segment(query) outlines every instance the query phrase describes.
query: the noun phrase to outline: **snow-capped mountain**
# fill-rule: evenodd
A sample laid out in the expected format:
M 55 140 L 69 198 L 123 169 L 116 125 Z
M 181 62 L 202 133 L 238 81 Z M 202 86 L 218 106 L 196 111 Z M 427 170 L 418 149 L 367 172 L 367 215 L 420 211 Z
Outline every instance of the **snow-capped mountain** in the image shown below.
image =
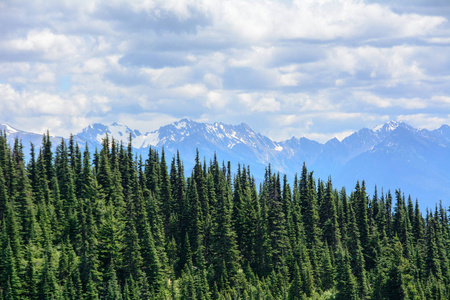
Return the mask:
M 196 122 L 189 119 L 183 119 L 150 132 L 142 133 L 126 126 L 113 123 L 109 125 L 97 124 L 90 125 L 74 136 L 75 141 L 83 148 L 86 142 L 90 148 L 101 147 L 101 142 L 106 135 L 127 144 L 131 135 L 133 148 L 145 158 L 149 147 L 160 149 L 164 147 L 167 157 L 173 156 L 179 150 L 187 172 L 193 167 L 196 150 L 208 161 L 216 154 L 219 160 L 230 161 L 235 168 L 238 163 L 250 166 L 256 179 L 262 179 L 266 167 L 270 162 L 272 169 L 285 173 L 292 179 L 294 174 L 300 172 L 304 161 L 309 170 L 314 170 L 314 175 L 326 180 L 331 174 L 335 187 L 345 186 L 349 190 L 353 189 L 357 180 L 365 180 L 368 192 L 372 193 L 375 185 L 385 190 L 401 188 L 406 193 L 418 198 L 423 205 L 429 206 L 441 199 L 448 205 L 450 196 L 450 126 L 444 125 L 435 130 L 417 129 L 405 123 L 392 121 L 380 125 L 372 129 L 364 128 L 352 134 L 341 141 L 335 138 L 323 144 L 304 138 L 293 138 L 280 142 L 273 141 L 267 137 L 254 131 L 247 124 L 231 125 L 220 123 L 209 124 Z M 38 147 L 42 140 L 42 135 L 22 131 L 7 125 L 0 125 L 0 130 L 5 131 L 11 144 L 16 137 L 22 140 L 26 154 L 30 141 Z M 52 137 L 52 144 L 56 145 L 61 142 L 61 137 Z
M 12 127 L 6 124 L 0 124 L 0 132 L 5 133 L 11 146 L 14 144 L 15 139 L 19 139 L 22 143 L 24 150 L 25 156 L 28 160 L 30 151 L 31 145 L 32 144 L 38 149 L 42 142 L 44 133 L 40 134 L 23 131 Z M 87 142 L 90 147 L 95 145 L 88 139 L 84 139 L 74 135 L 74 141 L 78 143 L 80 146 L 84 147 Z M 58 145 L 61 141 L 63 137 L 59 137 L 50 135 L 50 139 L 53 145 Z
M 233 162 L 239 162 L 254 166 L 262 173 L 267 164 L 278 160 L 277 155 L 283 149 L 281 145 L 260 134 L 255 132 L 247 125 L 243 123 L 238 125 L 231 125 L 220 123 L 209 124 L 196 122 L 189 119 L 182 119 L 182 120 L 166 125 L 155 131 L 151 132 L 143 133 L 115 123 L 107 126 L 102 124 L 93 124 L 87 127 L 80 133 L 75 136 L 80 138 L 97 142 L 99 147 L 106 135 L 117 140 L 128 141 L 131 133 L 133 147 L 142 154 L 147 153 L 150 146 L 158 149 L 165 148 L 166 153 L 173 155 L 179 150 L 187 168 L 192 165 L 197 148 L 204 158 L 211 159 L 216 152 L 218 158 L 222 160 L 229 160 Z

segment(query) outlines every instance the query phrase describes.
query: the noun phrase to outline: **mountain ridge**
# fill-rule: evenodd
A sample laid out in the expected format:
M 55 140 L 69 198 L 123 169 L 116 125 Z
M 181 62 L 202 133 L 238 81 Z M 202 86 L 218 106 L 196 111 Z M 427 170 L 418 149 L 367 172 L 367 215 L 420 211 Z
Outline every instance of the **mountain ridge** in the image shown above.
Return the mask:
M 255 132 L 251 127 L 244 123 L 233 125 L 216 122 L 211 124 L 197 122 L 187 118 L 178 121 L 162 126 L 157 130 L 143 133 L 115 122 L 108 125 L 97 123 L 91 124 L 72 137 L 82 147 L 87 144 L 92 149 L 101 145 L 102 139 L 106 136 L 128 143 L 130 134 L 136 153 L 145 157 L 150 146 L 160 150 L 163 146 L 167 155 L 175 155 L 179 149 L 188 173 L 193 164 L 197 149 L 205 159 L 212 159 L 215 154 L 221 160 L 230 161 L 234 164 L 244 164 L 251 167 L 256 178 L 261 180 L 268 164 L 275 170 L 292 177 L 301 170 L 303 163 L 318 177 L 324 179 L 331 175 L 336 187 L 344 186 L 352 190 L 357 180 L 365 180 L 369 191 L 376 185 L 388 189 L 401 188 L 414 197 L 424 202 L 434 203 L 438 200 L 448 201 L 450 193 L 450 174 L 446 170 L 450 169 L 450 126 L 444 125 L 435 130 L 417 129 L 403 122 L 390 121 L 372 128 L 363 128 L 353 133 L 340 141 L 336 138 L 331 139 L 324 144 L 304 137 L 293 137 L 287 140 L 277 142 L 260 133 Z M 0 130 L 6 133 L 11 144 L 16 137 L 22 139 L 25 153 L 30 142 L 39 146 L 43 135 L 26 132 L 5 124 L 0 126 Z M 60 141 L 62 137 L 51 137 L 55 147 Z

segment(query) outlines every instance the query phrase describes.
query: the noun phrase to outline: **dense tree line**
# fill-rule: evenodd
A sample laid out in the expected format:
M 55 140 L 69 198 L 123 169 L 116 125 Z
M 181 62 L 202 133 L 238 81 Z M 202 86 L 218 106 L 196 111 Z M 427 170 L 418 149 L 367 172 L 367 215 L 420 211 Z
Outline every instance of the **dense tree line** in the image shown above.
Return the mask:
M 336 190 L 330 181 L 315 180 L 305 165 L 292 184 L 268 166 L 262 183 L 257 187 L 249 167 L 239 165 L 233 173 L 229 164 L 220 163 L 216 158 L 209 162 L 202 162 L 198 154 L 190 177 L 186 178 L 183 164 L 178 155 L 172 158 L 165 157 L 164 151 L 149 150 L 148 157 L 136 157 L 131 146 L 106 138 L 101 149 L 91 154 L 87 147 L 82 152 L 72 138 L 58 144 L 55 154 L 47 132 L 39 150 L 31 147 L 31 160 L 25 162 L 21 143 L 18 139 L 10 147 L 4 133 L 0 137 L 0 298 L 5 299 L 342 299 L 450 299 L 450 230 L 447 213 L 441 205 L 422 213 L 417 203 L 398 190 L 393 194 L 375 190 L 372 197 L 368 196 L 364 182 L 358 183 L 349 195 L 345 189 Z

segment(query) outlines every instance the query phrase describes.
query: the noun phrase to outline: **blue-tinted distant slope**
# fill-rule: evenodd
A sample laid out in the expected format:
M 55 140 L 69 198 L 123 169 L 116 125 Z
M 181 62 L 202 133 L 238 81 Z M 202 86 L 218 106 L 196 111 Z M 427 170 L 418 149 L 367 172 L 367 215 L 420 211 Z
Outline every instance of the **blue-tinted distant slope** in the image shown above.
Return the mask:
M 373 192 L 375 184 L 386 191 L 400 188 L 406 193 L 418 198 L 423 206 L 432 206 L 441 198 L 446 206 L 450 202 L 450 126 L 444 125 L 437 130 L 416 129 L 405 123 L 392 121 L 380 125 L 373 129 L 364 128 L 352 134 L 341 141 L 335 138 L 323 144 L 304 138 L 293 138 L 280 142 L 273 141 L 269 138 L 254 131 L 247 124 L 232 125 L 217 123 L 210 124 L 197 122 L 189 119 L 182 120 L 163 126 L 157 130 L 144 133 L 116 123 L 108 125 L 100 124 L 92 124 L 73 137 L 83 150 L 86 142 L 92 151 L 96 147 L 100 147 L 101 141 L 106 135 L 127 145 L 131 134 L 134 150 L 145 159 L 150 146 L 160 151 L 164 147 L 168 164 L 178 149 L 189 176 L 198 148 L 201 159 L 212 160 L 215 152 L 219 161 L 230 161 L 235 169 L 238 164 L 250 166 L 257 180 L 262 180 L 266 166 L 270 163 L 273 170 L 288 174 L 292 181 L 294 174 L 301 171 L 302 163 L 306 162 L 308 169 L 314 171 L 314 176 L 326 180 L 331 174 L 335 187 L 345 186 L 349 190 L 353 189 L 357 180 L 365 180 L 368 193 Z M 42 135 L 21 131 L 3 124 L 0 129 L 5 131 L 11 144 L 16 136 L 21 139 L 24 145 L 24 151 L 28 155 L 30 142 L 39 147 L 42 140 Z M 51 137 L 54 146 L 60 143 L 62 137 Z

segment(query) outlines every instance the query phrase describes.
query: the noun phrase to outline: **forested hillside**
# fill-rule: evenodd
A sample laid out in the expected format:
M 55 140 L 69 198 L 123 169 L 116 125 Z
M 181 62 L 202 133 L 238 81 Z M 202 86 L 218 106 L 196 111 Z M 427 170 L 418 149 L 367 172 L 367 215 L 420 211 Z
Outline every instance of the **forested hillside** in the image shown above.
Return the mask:
M 185 178 L 183 163 L 179 157 L 165 157 L 165 153 L 150 149 L 147 157 L 136 157 L 130 144 L 124 145 L 105 138 L 102 149 L 85 149 L 82 153 L 73 139 L 58 145 L 56 153 L 52 153 L 51 139 L 46 134 L 40 147 L 32 147 L 30 160 L 25 162 L 21 142 L 16 140 L 13 147 L 8 146 L 5 135 L 0 136 L 0 298 L 5 299 L 325 299 L 450 299 L 450 229 L 446 209 L 440 205 L 421 212 L 417 203 L 399 191 L 375 191 L 372 198 L 367 195 L 364 182 L 356 183 L 352 192 L 334 188 L 331 181 L 316 181 L 305 165 L 291 184 L 268 166 L 263 183 L 257 187 L 248 166 L 231 166 L 216 159 L 206 162 L 197 154 L 191 177 Z

